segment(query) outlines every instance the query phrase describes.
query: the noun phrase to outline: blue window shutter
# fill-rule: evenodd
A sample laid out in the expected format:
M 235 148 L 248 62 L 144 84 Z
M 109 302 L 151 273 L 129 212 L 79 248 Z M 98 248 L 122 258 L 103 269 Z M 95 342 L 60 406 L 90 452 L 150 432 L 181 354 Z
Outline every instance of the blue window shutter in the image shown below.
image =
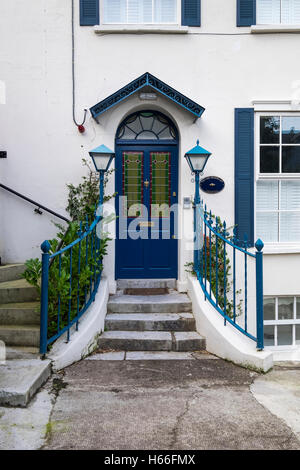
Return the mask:
M 256 23 L 256 0 L 237 0 L 237 26 L 248 26 L 255 25 Z
M 254 245 L 254 108 L 237 108 L 235 111 L 235 223 L 237 231 L 237 237 L 242 242 L 246 233 L 250 246 Z
M 181 13 L 182 18 L 182 22 L 181 22 L 183 26 L 193 26 L 200 27 L 201 25 L 201 0 L 182 0 L 181 5 L 182 10 Z
M 99 4 L 100 0 L 80 0 L 80 25 L 83 26 L 91 26 L 98 25 L 99 23 Z

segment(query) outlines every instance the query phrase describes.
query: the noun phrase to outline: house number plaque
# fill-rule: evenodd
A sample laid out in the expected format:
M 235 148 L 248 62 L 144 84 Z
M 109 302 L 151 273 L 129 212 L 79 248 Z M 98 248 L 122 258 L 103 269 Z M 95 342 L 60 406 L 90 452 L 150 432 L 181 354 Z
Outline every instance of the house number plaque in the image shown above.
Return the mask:
M 221 178 L 213 176 L 212 176 L 204 178 L 200 182 L 200 187 L 205 193 L 214 194 L 218 193 L 224 189 L 225 185 L 224 181 Z

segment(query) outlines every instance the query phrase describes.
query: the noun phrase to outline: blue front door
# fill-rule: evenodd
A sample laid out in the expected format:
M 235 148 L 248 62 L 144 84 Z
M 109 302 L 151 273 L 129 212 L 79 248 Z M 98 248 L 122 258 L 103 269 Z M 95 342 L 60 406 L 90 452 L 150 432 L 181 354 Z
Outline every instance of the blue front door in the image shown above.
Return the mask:
M 178 149 L 177 144 L 169 145 L 163 145 L 151 142 L 146 144 L 144 140 L 141 144 L 137 142 L 132 145 L 116 145 L 116 189 L 117 193 L 116 202 L 117 222 L 116 245 L 116 279 L 129 278 L 134 279 L 177 278 L 178 251 L 177 230 L 178 174 Z

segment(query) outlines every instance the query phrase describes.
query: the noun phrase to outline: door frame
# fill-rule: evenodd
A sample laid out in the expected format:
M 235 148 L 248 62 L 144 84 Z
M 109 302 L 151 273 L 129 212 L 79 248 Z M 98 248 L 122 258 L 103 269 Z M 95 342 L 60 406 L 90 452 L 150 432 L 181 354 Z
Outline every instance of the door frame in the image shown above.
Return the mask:
M 176 130 L 177 138 L 173 140 L 127 140 L 115 139 L 115 152 L 116 156 L 120 154 L 125 150 L 135 151 L 144 147 L 154 152 L 158 149 L 157 151 L 164 151 L 163 148 L 170 151 L 171 146 L 175 151 L 174 153 L 177 161 L 176 170 L 175 185 L 177 196 L 177 204 L 179 199 L 178 191 L 179 187 L 179 142 L 177 129 L 174 123 L 166 116 L 164 114 L 159 112 L 166 119 L 171 122 Z M 119 280 L 119 269 L 117 253 L 117 246 L 119 234 L 119 228 L 118 217 L 116 221 L 115 257 L 115 278 Z M 117 182 L 118 174 L 118 169 L 122 170 L 122 167 L 120 167 L 119 158 L 116 158 L 115 165 L 116 172 L 115 173 L 115 190 L 118 191 L 118 180 Z M 176 240 L 176 272 L 174 276 L 177 280 L 179 268 L 178 266 L 179 258 L 179 247 L 178 240 Z M 116 195 L 115 201 L 116 215 L 118 216 L 118 195 Z M 177 216 L 177 226 L 174 226 L 174 232 L 178 234 L 178 225 L 179 221 Z M 118 129 L 126 119 L 125 117 Z M 156 112 L 155 110 L 151 110 L 151 112 Z M 148 112 L 143 110 L 140 112 Z

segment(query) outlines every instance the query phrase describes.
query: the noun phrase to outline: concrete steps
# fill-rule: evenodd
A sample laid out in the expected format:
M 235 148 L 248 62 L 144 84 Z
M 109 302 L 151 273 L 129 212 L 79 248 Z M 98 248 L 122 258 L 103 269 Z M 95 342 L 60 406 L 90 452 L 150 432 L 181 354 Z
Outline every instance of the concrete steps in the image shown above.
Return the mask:
M 174 332 L 174 333 L 162 331 L 106 331 L 101 336 L 98 343 L 100 349 L 105 349 L 131 351 L 197 351 L 205 348 L 205 340 L 197 332 Z
M 117 281 L 117 288 L 120 292 L 125 289 L 137 289 L 142 288 L 151 289 L 158 289 L 162 288 L 175 289 L 176 287 L 176 279 L 122 279 Z
M 0 339 L 5 347 L 1 344 L 2 360 L 0 364 L 0 406 L 26 407 L 33 396 L 49 377 L 51 373 L 51 364 L 49 360 L 41 361 L 39 357 L 40 318 L 38 297 L 36 289 L 27 283 L 21 276 L 25 269 L 23 264 L 14 264 L 0 267 Z
M 31 399 L 42 385 L 47 381 L 51 373 L 51 362 L 47 360 L 43 361 L 36 359 L 23 359 L 21 360 L 16 359 L 12 360 L 7 360 L 5 364 L 0 366 L 1 367 L 0 382 L 0 406 L 26 407 Z
M 6 346 L 14 346 L 39 348 L 39 331 L 40 315 L 37 289 L 29 284 L 22 276 L 25 269 L 25 264 L 13 264 L 0 267 L 0 340 L 4 342 Z
M 38 294 L 36 288 L 27 283 L 26 279 L 20 279 L 16 280 L 13 280 L 0 283 L 0 304 L 14 303 L 23 302 L 32 302 L 37 300 Z
M 181 313 L 177 314 L 173 313 L 165 314 L 156 313 L 150 314 L 120 314 L 115 313 L 106 315 L 106 328 L 109 330 L 138 331 L 195 331 L 195 319 L 191 313 Z
M 20 303 L 16 303 L 0 304 L 0 324 L 13 325 L 39 325 L 40 319 L 40 310 L 39 312 L 40 302 L 21 302 Z
M 8 265 L 0 266 L 0 283 L 9 281 L 13 280 L 17 280 L 22 278 L 22 275 L 25 270 L 25 265 L 23 264 L 12 264 Z
M 39 347 L 40 331 L 39 326 L 33 325 L 25 325 L 27 326 L 19 325 L 0 325 L 0 338 L 6 345 L 11 346 L 18 346 Z
M 149 295 L 145 296 L 139 295 L 125 295 L 121 292 L 111 296 L 108 305 L 108 313 L 174 313 L 191 312 L 192 305 L 190 300 L 187 295 L 178 293 L 175 291 L 171 290 L 170 293 L 162 295 Z
M 128 361 L 133 353 L 133 360 L 143 359 L 143 354 L 154 354 L 153 360 L 165 358 L 173 359 L 177 358 L 192 359 L 191 355 L 186 353 L 205 350 L 206 344 L 205 339 L 196 332 L 196 326 L 192 311 L 192 304 L 187 294 L 181 294 L 173 289 L 174 282 L 166 280 L 121 280 L 117 284 L 120 289 L 116 294 L 110 297 L 108 304 L 108 312 L 105 323 L 105 331 L 98 339 L 99 353 L 112 355 L 118 360 L 123 360 L 125 354 Z M 147 291 L 150 295 L 126 295 L 124 292 L 142 288 Z M 166 294 L 155 295 L 150 292 L 157 292 L 157 289 L 166 289 Z

